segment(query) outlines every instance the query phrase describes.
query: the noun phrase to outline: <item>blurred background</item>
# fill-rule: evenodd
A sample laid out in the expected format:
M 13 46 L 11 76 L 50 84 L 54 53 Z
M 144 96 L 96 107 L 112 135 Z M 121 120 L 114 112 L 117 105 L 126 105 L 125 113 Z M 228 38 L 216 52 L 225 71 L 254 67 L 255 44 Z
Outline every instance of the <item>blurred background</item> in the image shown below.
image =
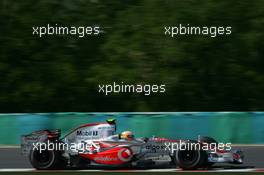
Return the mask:
M 224 142 L 241 143 L 264 143 L 263 118 L 264 112 L 196 112 L 174 113 L 154 113 L 150 114 L 142 113 L 87 113 L 85 112 L 124 111 L 130 112 L 140 111 L 263 111 L 264 99 L 264 50 L 264 0 L 224 0 L 220 1 L 210 0 L 97 0 L 34 0 L 20 1 L 0 0 L 0 113 L 0 144 L 19 144 L 20 135 L 29 133 L 35 130 L 61 128 L 63 134 L 80 124 L 98 121 L 103 121 L 107 118 L 115 116 L 118 120 L 118 132 L 129 129 L 134 131 L 138 137 L 155 135 L 172 138 L 197 138 L 197 135 L 208 135 Z M 62 26 L 99 26 L 104 29 L 104 33 L 98 36 L 87 36 L 81 39 L 74 35 L 62 36 L 45 36 L 41 38 L 32 35 L 32 26 L 48 26 L 46 24 Z M 216 37 L 192 35 L 170 38 L 164 35 L 164 26 L 176 26 L 180 24 L 194 26 L 232 26 L 232 34 L 227 36 L 220 36 Z M 140 94 L 124 93 L 105 95 L 98 92 L 98 84 L 111 84 L 114 82 L 128 84 L 166 84 L 166 93 L 147 96 Z
M 248 111 L 263 110 L 264 98 L 264 61 L 263 57 L 264 37 L 264 0 L 224 0 L 220 1 L 208 0 L 117 0 L 113 1 L 93 0 L 34 0 L 20 1 L 0 0 L 0 112 L 59 112 L 74 111 L 78 112 L 123 111 Z M 82 26 L 97 25 L 103 27 L 105 32 L 103 35 L 80 38 L 73 36 L 48 36 L 40 38 L 32 35 L 32 26 L 46 26 L 46 24 L 68 26 Z M 175 26 L 181 23 L 193 26 L 232 26 L 232 35 L 213 38 L 207 36 L 180 36 L 172 38 L 164 37 L 164 26 Z M 136 94 L 114 94 L 107 96 L 98 93 L 98 84 L 110 83 L 115 82 L 119 83 L 136 84 L 166 84 L 166 93 L 147 96 Z

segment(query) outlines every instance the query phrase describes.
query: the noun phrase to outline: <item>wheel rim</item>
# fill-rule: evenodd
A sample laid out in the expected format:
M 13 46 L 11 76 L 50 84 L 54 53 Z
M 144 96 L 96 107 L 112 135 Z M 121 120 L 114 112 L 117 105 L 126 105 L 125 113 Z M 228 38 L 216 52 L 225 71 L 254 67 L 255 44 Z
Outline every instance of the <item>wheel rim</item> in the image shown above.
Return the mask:
M 197 151 L 193 150 L 183 150 L 185 151 L 180 151 L 178 156 L 179 156 L 180 159 L 182 163 L 186 165 L 190 165 L 194 164 L 197 160 L 199 156 Z
M 49 167 L 52 162 L 53 162 L 54 156 L 52 151 L 45 150 L 43 151 L 34 151 L 32 157 L 34 159 L 32 159 L 37 169 L 38 168 L 45 168 Z

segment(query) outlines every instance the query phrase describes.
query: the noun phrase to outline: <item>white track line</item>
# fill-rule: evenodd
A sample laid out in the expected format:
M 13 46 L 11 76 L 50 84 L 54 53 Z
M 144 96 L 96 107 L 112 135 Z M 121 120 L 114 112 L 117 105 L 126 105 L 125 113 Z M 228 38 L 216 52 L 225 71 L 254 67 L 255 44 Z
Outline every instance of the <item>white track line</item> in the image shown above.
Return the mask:
M 249 172 L 256 171 L 259 169 L 242 169 L 244 170 L 240 169 L 228 169 L 226 170 L 217 170 L 217 172 Z M 261 169 L 260 168 L 260 170 L 261 170 Z
M 0 172 L 22 172 L 31 171 L 35 171 L 35 169 L 18 169 L 14 168 L 16 169 L 0 169 Z
M 218 170 L 201 170 L 189 171 L 185 171 L 181 169 L 157 169 L 139 170 L 91 170 L 87 169 L 89 170 L 57 170 L 59 171 L 53 170 L 49 170 L 48 172 L 133 172 L 137 173 L 140 172 L 254 172 L 258 171 L 260 172 L 264 172 L 264 169 L 238 169 Z M 0 172 L 37 172 L 46 172 L 48 171 L 40 171 L 30 168 L 32 169 L 0 169 Z

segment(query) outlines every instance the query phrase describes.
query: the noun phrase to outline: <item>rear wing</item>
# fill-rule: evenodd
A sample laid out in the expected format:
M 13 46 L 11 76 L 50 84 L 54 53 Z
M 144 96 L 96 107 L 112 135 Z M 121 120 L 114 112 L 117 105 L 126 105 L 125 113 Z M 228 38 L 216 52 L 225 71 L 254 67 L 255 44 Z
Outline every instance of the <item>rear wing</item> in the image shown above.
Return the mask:
M 48 139 L 51 140 L 55 140 L 59 139 L 59 138 L 61 134 L 61 130 L 59 129 L 55 129 L 57 130 L 43 130 L 35 131 L 31 133 L 26 135 L 22 135 L 21 138 L 21 154 L 25 156 L 27 156 L 30 152 L 33 146 L 33 144 L 46 142 Z

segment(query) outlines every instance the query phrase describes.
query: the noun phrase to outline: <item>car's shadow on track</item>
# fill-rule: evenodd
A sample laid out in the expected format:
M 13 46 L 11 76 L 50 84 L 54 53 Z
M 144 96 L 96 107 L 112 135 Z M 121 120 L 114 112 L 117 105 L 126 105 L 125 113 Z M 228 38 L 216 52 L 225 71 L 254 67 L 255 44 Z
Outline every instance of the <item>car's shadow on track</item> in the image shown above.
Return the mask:
M 97 166 L 91 166 L 83 168 L 70 168 L 66 170 L 88 170 L 86 169 L 93 170 L 101 170 L 112 171 L 116 171 L 121 170 L 119 171 L 126 170 L 139 170 L 160 169 L 179 169 L 178 167 L 170 165 L 153 165 L 145 166 L 127 167 L 121 167 L 103 166 L 104 165 L 100 166 L 96 165 Z M 215 165 L 209 168 L 201 168 L 197 170 L 216 170 L 241 169 L 250 169 L 255 168 L 254 166 L 250 166 L 234 165 Z
M 211 167 L 206 169 L 209 169 L 207 170 L 222 169 L 248 169 L 255 168 L 255 166 L 244 166 L 240 165 L 236 166 L 232 165 L 220 165 L 218 166 L 216 165 Z

